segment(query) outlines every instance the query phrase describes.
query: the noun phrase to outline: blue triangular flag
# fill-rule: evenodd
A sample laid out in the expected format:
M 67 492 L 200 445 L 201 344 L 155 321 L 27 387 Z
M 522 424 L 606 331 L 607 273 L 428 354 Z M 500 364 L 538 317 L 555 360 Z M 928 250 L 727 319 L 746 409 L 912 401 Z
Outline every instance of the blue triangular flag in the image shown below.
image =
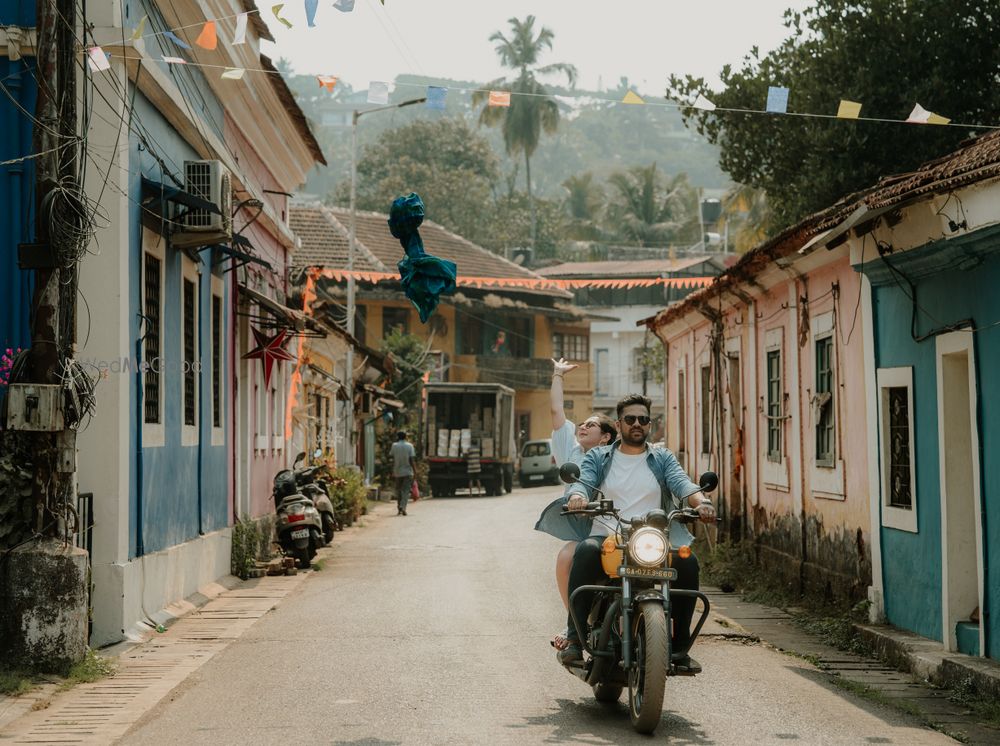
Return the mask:
M 444 87 L 434 86 L 428 86 L 426 97 L 426 108 L 441 111 L 445 110 L 445 101 L 448 89 Z
M 163 31 L 163 35 L 174 43 L 181 48 L 190 50 L 191 46 L 186 43 L 179 37 L 171 31 Z
M 766 112 L 781 113 L 786 113 L 788 104 L 789 88 L 783 87 L 769 86 L 766 107 Z
M 318 0 L 305 0 L 305 9 L 307 21 L 307 25 L 310 27 L 315 27 L 315 17 L 318 6 Z

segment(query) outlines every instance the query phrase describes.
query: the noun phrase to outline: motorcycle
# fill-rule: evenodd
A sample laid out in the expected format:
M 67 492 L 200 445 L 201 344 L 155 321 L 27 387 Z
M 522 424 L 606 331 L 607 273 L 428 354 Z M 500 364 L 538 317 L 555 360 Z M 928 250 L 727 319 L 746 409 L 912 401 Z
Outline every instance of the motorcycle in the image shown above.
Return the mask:
M 582 662 L 564 664 L 569 671 L 591 686 L 598 701 L 615 702 L 627 686 L 630 718 L 636 732 L 651 734 L 660 722 L 667 677 L 695 674 L 687 669 L 678 669 L 676 662 L 687 655 L 688 650 L 672 650 L 671 600 L 680 597 L 693 597 L 701 600 L 703 608 L 691 636 L 692 645 L 708 617 L 710 605 L 707 597 L 699 591 L 671 588 L 671 582 L 677 579 L 677 570 L 670 566 L 672 557 L 669 530 L 671 522 L 693 523 L 699 520 L 698 511 L 691 509 L 655 510 L 623 522 L 612 501 L 605 498 L 599 489 L 582 482 L 600 499 L 588 503 L 586 509 L 563 512 L 617 521 L 617 530 L 606 539 L 602 551 L 602 563 L 609 578 L 606 585 L 587 585 L 574 590 L 569 604 L 575 628 L 581 631 L 581 645 L 588 656 Z M 595 592 L 588 619 L 578 620 L 573 610 L 573 597 L 585 592 Z M 560 470 L 560 477 L 566 483 L 579 482 L 580 470 L 575 463 L 565 463 Z M 718 486 L 718 476 L 706 471 L 699 479 L 700 492 L 710 492 Z M 690 547 L 678 547 L 679 557 L 690 556 Z
M 296 468 L 305 457 L 305 452 L 300 452 L 293 463 L 293 473 L 296 485 L 302 494 L 311 499 L 320 515 L 321 523 L 321 530 L 325 544 L 329 545 L 333 540 L 335 532 L 336 522 L 334 507 L 325 478 L 326 466 L 322 464 L 301 468 Z
M 323 526 L 320 514 L 312 500 L 298 491 L 293 473 L 288 470 L 283 470 L 274 476 L 273 497 L 276 509 L 276 533 L 283 552 L 294 556 L 302 568 L 308 568 L 319 547 L 323 545 L 322 530 Z

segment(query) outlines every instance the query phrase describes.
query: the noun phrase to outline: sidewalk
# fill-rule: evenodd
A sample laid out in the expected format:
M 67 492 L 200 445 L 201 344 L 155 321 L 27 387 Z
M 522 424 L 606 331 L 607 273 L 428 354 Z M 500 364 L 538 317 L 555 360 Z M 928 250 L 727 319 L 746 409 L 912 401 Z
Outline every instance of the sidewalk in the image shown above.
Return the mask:
M 724 593 L 714 588 L 705 588 L 712 605 L 713 617 L 723 617 L 721 622 L 747 632 L 779 650 L 808 660 L 829 675 L 832 683 L 858 696 L 910 713 L 934 728 L 965 743 L 978 744 L 1000 744 L 1000 731 L 982 721 L 968 708 L 951 700 L 953 686 L 969 675 L 975 675 L 989 687 L 996 687 L 1000 681 L 1000 666 L 993 662 L 961 655 L 944 653 L 941 644 L 884 626 L 856 625 L 857 629 L 891 665 L 835 648 L 797 626 L 792 615 L 780 609 L 747 602 L 738 594 Z M 997 692 L 996 688 L 981 688 L 979 692 Z
M 46 683 L 19 698 L 0 696 L 0 742 L 18 744 L 32 743 L 107 744 L 116 741 L 185 679 L 247 631 L 257 621 L 303 584 L 311 572 L 301 571 L 293 576 L 266 577 L 244 581 L 228 576 L 181 603 L 153 615 L 155 622 L 169 626 L 161 634 L 151 630 L 149 638 L 139 643 L 125 642 L 97 652 L 116 661 L 117 671 L 108 678 L 60 691 L 58 683 Z M 361 535 L 363 528 L 357 524 L 337 534 L 331 545 L 320 550 L 314 562 L 318 563 Z M 369 511 L 360 521 L 367 523 L 395 513 L 395 503 L 369 502 Z

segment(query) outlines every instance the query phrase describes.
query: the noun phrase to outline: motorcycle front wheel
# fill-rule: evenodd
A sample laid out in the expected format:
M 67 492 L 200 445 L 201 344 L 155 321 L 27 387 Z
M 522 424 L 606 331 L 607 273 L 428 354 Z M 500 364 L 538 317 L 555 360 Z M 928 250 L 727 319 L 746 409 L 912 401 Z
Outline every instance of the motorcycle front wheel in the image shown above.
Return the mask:
M 661 720 L 668 661 L 668 640 L 667 623 L 662 605 L 655 603 L 644 603 L 641 608 L 641 613 L 635 616 L 633 631 L 633 659 L 635 663 L 628 676 L 630 718 L 634 728 L 638 733 L 651 734 Z

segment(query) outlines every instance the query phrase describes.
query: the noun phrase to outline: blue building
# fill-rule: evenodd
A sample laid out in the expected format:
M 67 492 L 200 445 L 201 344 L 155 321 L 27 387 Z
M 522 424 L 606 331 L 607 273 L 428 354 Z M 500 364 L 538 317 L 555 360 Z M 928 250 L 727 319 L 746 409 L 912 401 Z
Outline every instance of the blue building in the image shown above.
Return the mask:
M 993 456 L 1000 437 L 1000 389 L 992 377 L 1000 358 L 1000 133 L 991 133 L 963 145 L 962 149 L 875 189 L 825 222 L 822 240 L 830 244 L 849 241 L 852 263 L 863 275 L 863 332 L 867 340 L 868 436 L 877 455 L 869 474 L 873 521 L 873 602 L 891 624 L 941 642 L 946 650 L 1000 659 L 1000 462 Z
M 302 114 L 277 71 L 259 52 L 259 40 L 271 36 L 251 2 L 247 43 L 205 51 L 192 44 L 205 18 L 218 18 L 219 39 L 232 39 L 237 21 L 231 10 L 203 1 L 177 16 L 173 5 L 145 1 L 122 5 L 88 6 L 88 22 L 110 34 L 101 46 L 109 55 L 110 69 L 93 73 L 93 108 L 87 138 L 87 194 L 100 204 L 103 221 L 80 268 L 81 328 L 78 357 L 100 372 L 96 414 L 79 435 L 78 489 L 93 494 L 93 645 L 104 645 L 131 635 L 161 610 L 230 572 L 231 523 L 241 515 L 259 515 L 268 505 L 270 476 L 291 461 L 285 446 L 287 392 L 290 374 L 279 366 L 265 382 L 259 362 L 242 359 L 254 345 L 250 328 L 280 329 L 299 323 L 283 304 L 288 291 L 286 271 L 296 238 L 288 225 L 288 197 L 323 156 Z M 192 48 L 185 50 L 163 33 L 171 29 Z M 223 68 L 245 70 L 241 78 L 222 79 Z M 145 18 L 142 39 L 129 39 Z M 184 58 L 185 64 L 166 62 L 164 58 Z
M 32 56 L 35 15 L 35 3 L 17 3 L 6 0 L 0 4 L 0 105 L 0 180 L 0 202 L 5 218 L 0 237 L 0 355 L 9 348 L 29 347 L 29 312 L 32 286 L 31 273 L 18 269 L 18 244 L 32 241 L 34 215 L 33 202 L 34 160 L 16 161 L 32 153 L 32 124 L 37 88 L 35 77 L 35 61 Z M 4 390 L 0 386 L 0 399 Z

